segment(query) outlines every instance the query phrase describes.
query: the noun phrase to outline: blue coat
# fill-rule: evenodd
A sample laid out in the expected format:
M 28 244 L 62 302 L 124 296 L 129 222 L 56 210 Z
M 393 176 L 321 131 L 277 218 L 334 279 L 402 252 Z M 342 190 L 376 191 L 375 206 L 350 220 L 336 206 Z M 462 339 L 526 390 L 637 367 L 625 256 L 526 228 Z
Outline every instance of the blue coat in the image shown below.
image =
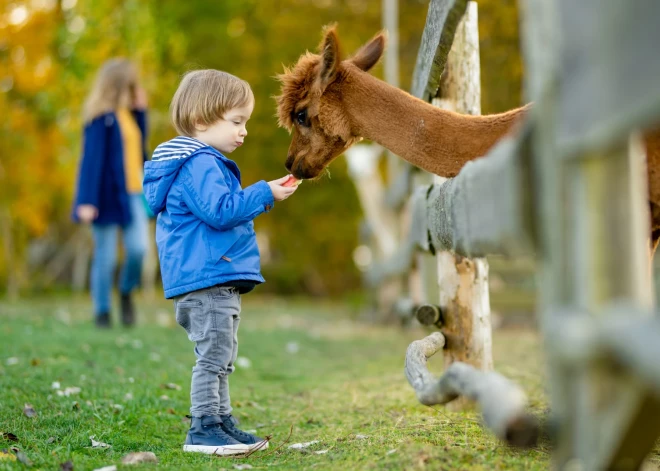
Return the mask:
M 264 282 L 260 269 L 260 257 L 252 220 L 259 215 L 270 210 L 274 204 L 273 194 L 266 182 L 262 180 L 242 190 L 240 172 L 236 164 L 212 147 L 192 138 L 180 136 L 158 146 L 152 157 L 145 165 L 144 188 L 146 200 L 152 212 L 157 215 L 156 237 L 165 297 L 169 298 L 234 280 L 250 280 L 260 284 Z
M 93 223 L 98 224 L 119 224 L 124 226 L 130 223 L 131 217 L 125 178 L 123 144 L 118 121 L 114 113 L 110 112 L 97 117 L 87 124 L 84 129 L 82 155 L 79 169 L 77 186 L 72 217 L 74 221 L 79 222 L 76 214 L 75 207 L 82 204 L 91 204 L 98 208 L 98 217 Z M 142 133 L 143 145 L 143 160 L 147 159 L 146 149 L 147 121 L 145 111 L 133 110 L 133 115 Z

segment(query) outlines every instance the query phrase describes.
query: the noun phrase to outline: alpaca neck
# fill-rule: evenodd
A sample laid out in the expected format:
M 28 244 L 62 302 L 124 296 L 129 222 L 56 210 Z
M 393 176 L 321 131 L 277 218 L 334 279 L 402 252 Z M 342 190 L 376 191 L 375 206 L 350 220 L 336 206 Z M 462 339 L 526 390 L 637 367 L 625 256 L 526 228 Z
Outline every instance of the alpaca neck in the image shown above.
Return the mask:
M 510 131 L 512 126 L 526 111 L 526 107 L 495 115 L 479 116 L 463 115 L 438 108 L 427 103 L 362 71 L 356 67 L 351 67 L 342 85 L 341 91 L 345 108 L 350 120 L 353 131 L 359 136 L 375 141 L 410 163 L 432 173 L 447 177 L 454 177 L 468 161 L 485 155 L 495 142 Z

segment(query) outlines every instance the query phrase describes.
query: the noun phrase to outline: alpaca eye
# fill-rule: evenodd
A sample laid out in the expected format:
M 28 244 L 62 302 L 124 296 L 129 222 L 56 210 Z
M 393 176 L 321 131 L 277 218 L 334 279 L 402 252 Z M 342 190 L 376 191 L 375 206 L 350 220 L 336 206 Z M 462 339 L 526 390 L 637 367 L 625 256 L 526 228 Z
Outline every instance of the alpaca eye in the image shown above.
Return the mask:
M 295 118 L 298 124 L 301 125 L 306 126 L 307 124 L 307 110 L 305 109 L 296 113 Z

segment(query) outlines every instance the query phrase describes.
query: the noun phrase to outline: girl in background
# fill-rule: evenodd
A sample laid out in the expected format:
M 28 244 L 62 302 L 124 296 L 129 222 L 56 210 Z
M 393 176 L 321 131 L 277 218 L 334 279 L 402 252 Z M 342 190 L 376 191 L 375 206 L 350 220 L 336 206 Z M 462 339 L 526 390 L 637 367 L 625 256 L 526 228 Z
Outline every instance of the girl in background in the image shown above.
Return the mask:
M 136 67 L 128 60 L 123 58 L 115 58 L 103 63 L 84 105 L 84 123 L 83 148 L 78 177 L 73 217 L 75 221 L 91 224 L 94 244 L 90 283 L 95 312 L 95 323 L 98 327 L 107 328 L 111 326 L 111 295 L 117 256 L 117 236 L 121 228 L 125 258 L 120 277 L 121 319 L 124 326 L 132 326 L 135 321 L 135 311 L 131 294 L 140 281 L 143 261 L 148 241 L 148 217 L 144 203 L 142 185 L 144 164 L 146 160 L 147 112 L 146 94 L 139 84 Z

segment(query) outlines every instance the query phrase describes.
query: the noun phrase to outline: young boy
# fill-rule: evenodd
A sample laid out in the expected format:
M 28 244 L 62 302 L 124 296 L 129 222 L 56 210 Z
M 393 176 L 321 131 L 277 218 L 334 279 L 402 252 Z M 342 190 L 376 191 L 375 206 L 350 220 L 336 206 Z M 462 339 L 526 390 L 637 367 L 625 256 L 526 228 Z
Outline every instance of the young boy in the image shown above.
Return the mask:
M 174 125 L 180 136 L 160 145 L 155 149 L 152 160 L 145 164 L 144 189 L 150 209 L 158 215 L 156 237 L 165 296 L 174 300 L 177 321 L 195 344 L 196 364 L 193 368 L 191 387 L 191 426 L 185 441 L 184 451 L 224 455 L 244 453 L 254 448 L 265 449 L 269 443 L 237 428 L 230 403 L 228 375 L 232 373 L 237 355 L 237 332 L 240 319 L 241 295 L 250 291 L 264 280 L 260 272 L 260 257 L 252 222 L 258 215 L 271 210 L 275 202 L 288 198 L 297 188 L 281 186 L 289 176 L 270 182 L 261 181 L 242 189 L 238 166 L 226 156 L 242 145 L 247 134 L 246 124 L 254 108 L 254 97 L 248 83 L 223 71 L 199 70 L 185 74 L 172 100 L 170 111 Z

